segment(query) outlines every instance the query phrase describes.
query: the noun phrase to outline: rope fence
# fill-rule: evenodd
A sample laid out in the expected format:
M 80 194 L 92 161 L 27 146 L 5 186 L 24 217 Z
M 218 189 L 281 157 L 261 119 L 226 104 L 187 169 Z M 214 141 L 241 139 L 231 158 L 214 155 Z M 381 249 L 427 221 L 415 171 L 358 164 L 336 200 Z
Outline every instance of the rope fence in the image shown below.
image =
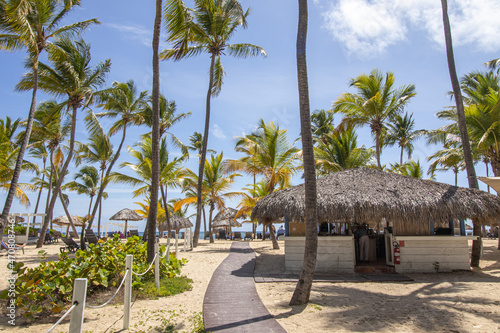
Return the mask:
M 126 255 L 126 271 L 118 288 L 108 301 L 101 305 L 95 306 L 89 305 L 85 305 L 87 288 L 87 278 L 77 278 L 74 283 L 72 305 L 68 310 L 47 332 L 48 333 L 52 332 L 67 316 L 71 314 L 69 330 L 70 333 L 81 333 L 83 328 L 84 311 L 85 307 L 95 309 L 104 307 L 114 299 L 122 287 L 124 287 L 124 306 L 123 329 L 128 329 L 130 325 L 130 317 L 132 293 L 132 276 L 135 275 L 140 276 L 144 275 L 151 270 L 152 266 L 155 265 L 155 284 L 157 289 L 159 289 L 159 259 L 167 256 L 171 245 L 168 245 L 165 253 L 161 257 L 159 254 L 159 247 L 158 243 L 155 243 L 155 255 L 151 264 L 145 272 L 141 273 L 137 273 L 133 271 L 133 255 Z

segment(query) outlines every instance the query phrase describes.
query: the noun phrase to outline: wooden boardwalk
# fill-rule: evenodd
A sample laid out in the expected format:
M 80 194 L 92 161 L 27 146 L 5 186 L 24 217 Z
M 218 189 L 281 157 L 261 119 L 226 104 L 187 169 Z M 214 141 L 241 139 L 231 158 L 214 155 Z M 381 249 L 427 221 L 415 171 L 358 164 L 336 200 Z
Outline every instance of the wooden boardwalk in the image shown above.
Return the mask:
M 256 291 L 253 273 L 256 259 L 255 254 L 247 242 L 234 242 L 231 247 L 229 256 L 221 263 L 214 273 L 209 284 L 204 298 L 203 311 L 206 332 L 256 332 L 269 333 L 273 332 L 282 333 L 286 332 L 270 313 L 261 301 Z

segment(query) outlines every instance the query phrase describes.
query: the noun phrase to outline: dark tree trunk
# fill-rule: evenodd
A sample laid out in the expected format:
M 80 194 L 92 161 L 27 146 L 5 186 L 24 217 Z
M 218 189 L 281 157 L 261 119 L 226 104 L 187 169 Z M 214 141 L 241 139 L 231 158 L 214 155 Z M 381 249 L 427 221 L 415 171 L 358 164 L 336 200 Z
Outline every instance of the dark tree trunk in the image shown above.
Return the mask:
M 160 185 L 161 192 L 162 196 L 162 199 L 165 210 L 167 227 L 167 244 L 170 244 L 170 232 L 171 228 L 170 217 L 168 210 L 167 201 L 167 191 L 168 190 L 164 189 L 163 185 Z M 160 237 L 162 236 L 160 233 Z
M 71 129 L 69 151 L 65 161 L 61 169 L 59 178 L 56 177 L 57 182 L 46 213 L 46 218 L 42 227 L 41 233 L 40 237 L 37 242 L 37 248 L 41 248 L 43 245 L 44 237 L 47 231 L 49 224 L 52 220 L 52 216 L 54 207 L 62 184 L 64 180 L 64 175 L 65 175 L 71 161 L 74 148 L 76 130 L 77 110 L 77 106 L 72 106 Z M 56 173 L 53 174 L 56 175 Z
M 197 210 L 195 227 L 193 245 L 195 247 L 197 247 L 198 243 L 201 224 L 201 212 L 203 204 L 202 203 L 202 184 L 204 176 L 204 169 L 206 157 L 208 140 L 209 131 L 210 115 L 210 104 L 213 84 L 214 70 L 215 58 L 215 54 L 212 54 L 211 58 L 211 62 L 209 76 L 209 85 L 206 98 L 206 112 L 204 132 L 201 153 L 198 173 L 197 196 Z M 209 219 L 209 230 L 210 228 L 210 221 Z
M 269 230 L 270 234 L 270 238 L 272 242 L 273 248 L 274 249 L 280 249 L 276 236 L 274 228 L 272 225 L 270 225 Z
M 210 243 L 214 243 L 213 233 L 212 226 L 212 219 L 214 207 L 214 204 L 212 203 L 210 204 L 209 219 L 209 241 Z
M 152 102 L 152 113 L 153 117 L 152 130 L 152 174 L 150 200 L 150 204 L 148 218 L 148 235 L 147 252 L 148 262 L 152 262 L 154 258 L 154 246 L 156 235 L 156 223 L 158 203 L 159 181 L 159 173 L 160 163 L 159 159 L 160 123 L 160 103 L 159 99 L 160 91 L 159 64 L 159 43 L 161 27 L 162 9 L 162 0 L 156 0 L 156 10 L 154 24 L 154 30 L 152 46 L 153 48 L 153 61 L 152 59 L 153 73 Z
M 457 111 L 458 123 L 463 149 L 469 187 L 479 189 L 471 151 L 470 144 L 465 119 L 465 115 L 463 101 L 455 65 L 451 31 L 447 7 L 447 0 L 441 0 L 443 16 L 443 22 L 446 46 L 446 50 L 449 70 Z M 471 267 L 479 267 L 481 251 L 481 241 L 482 243 L 479 221 L 473 219 L 473 235 L 478 237 L 479 239 L 473 241 L 471 260 Z
M 303 155 L 305 186 L 305 213 L 306 233 L 303 266 L 298 282 L 289 305 L 298 305 L 308 303 L 313 281 L 314 272 L 316 264 L 318 235 L 317 230 L 316 187 L 315 165 L 311 127 L 307 69 L 306 52 L 306 45 L 308 18 L 307 0 L 299 0 L 299 20 L 297 38 L 297 67 L 300 113 L 301 132 Z
M 0 240 L 3 238 L 4 230 L 13 201 L 19 178 L 27 146 L 28 145 L 32 129 L 33 122 L 36 109 L 36 97 L 38 86 L 38 59 L 35 59 L 35 63 L 33 67 L 33 88 L 31 104 L 27 121 L 24 137 L 19 150 L 13 175 L 8 193 L 6 199 L 2 213 L 0 217 Z

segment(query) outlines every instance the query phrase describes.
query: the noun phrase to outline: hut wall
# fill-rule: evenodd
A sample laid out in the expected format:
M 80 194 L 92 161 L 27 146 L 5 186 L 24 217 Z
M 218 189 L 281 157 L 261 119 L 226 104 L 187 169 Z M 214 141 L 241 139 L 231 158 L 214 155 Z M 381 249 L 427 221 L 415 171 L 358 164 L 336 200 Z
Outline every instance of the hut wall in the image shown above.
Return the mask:
M 333 237 L 318 237 L 318 243 L 317 262 L 315 271 L 319 273 L 336 272 L 342 272 L 353 273 L 355 264 L 354 241 L 353 236 L 335 236 Z M 285 269 L 292 271 L 299 271 L 302 269 L 305 244 L 305 237 L 285 237 Z
M 423 273 L 448 272 L 454 270 L 470 270 L 470 258 L 468 241 L 476 237 L 433 236 L 429 237 L 411 236 L 398 236 L 393 239 L 400 244 L 400 258 L 401 263 L 394 266 L 397 273 Z

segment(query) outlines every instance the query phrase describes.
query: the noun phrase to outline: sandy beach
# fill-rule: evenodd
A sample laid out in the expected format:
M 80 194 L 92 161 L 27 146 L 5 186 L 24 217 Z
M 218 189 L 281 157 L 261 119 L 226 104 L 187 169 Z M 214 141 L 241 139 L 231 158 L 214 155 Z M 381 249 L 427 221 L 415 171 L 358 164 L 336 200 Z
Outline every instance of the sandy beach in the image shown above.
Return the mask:
M 284 328 L 289 332 L 489 332 L 500 332 L 500 251 L 496 250 L 497 240 L 484 240 L 484 254 L 480 269 L 470 272 L 430 274 L 410 274 L 414 282 L 382 283 L 314 283 L 310 302 L 307 306 L 287 306 L 296 283 L 257 283 L 256 287 L 263 302 Z M 180 256 L 188 261 L 181 272 L 193 280 L 193 290 L 171 297 L 151 300 L 133 300 L 130 332 L 163 332 L 168 325 L 173 325 L 178 332 L 192 332 L 195 324 L 200 321 L 204 294 L 213 272 L 228 254 L 231 241 L 217 241 L 214 245 L 202 240 L 199 246 L 192 251 L 180 252 Z M 119 301 L 102 309 L 85 309 L 84 332 L 116 332 L 122 329 L 123 304 Z M 284 268 L 283 241 L 280 241 L 281 250 L 272 250 L 271 241 L 251 241 L 251 245 L 257 254 L 256 273 L 269 272 L 282 272 Z M 46 332 L 56 320 L 55 316 L 42 319 L 27 327 L 10 327 L 3 315 L 0 321 L 0 331 L 11 332 Z M 27 266 L 35 266 L 40 261 L 34 246 L 27 246 L 25 255 L 19 254 Z M 56 260 L 61 244 L 53 244 L 43 247 L 49 254 L 49 260 Z M 8 270 L 2 269 L 0 273 L 0 289 L 6 289 Z M 54 332 L 67 332 L 70 321 L 65 321 Z M 4 253 L 0 258 L 0 265 L 6 268 L 7 260 Z

